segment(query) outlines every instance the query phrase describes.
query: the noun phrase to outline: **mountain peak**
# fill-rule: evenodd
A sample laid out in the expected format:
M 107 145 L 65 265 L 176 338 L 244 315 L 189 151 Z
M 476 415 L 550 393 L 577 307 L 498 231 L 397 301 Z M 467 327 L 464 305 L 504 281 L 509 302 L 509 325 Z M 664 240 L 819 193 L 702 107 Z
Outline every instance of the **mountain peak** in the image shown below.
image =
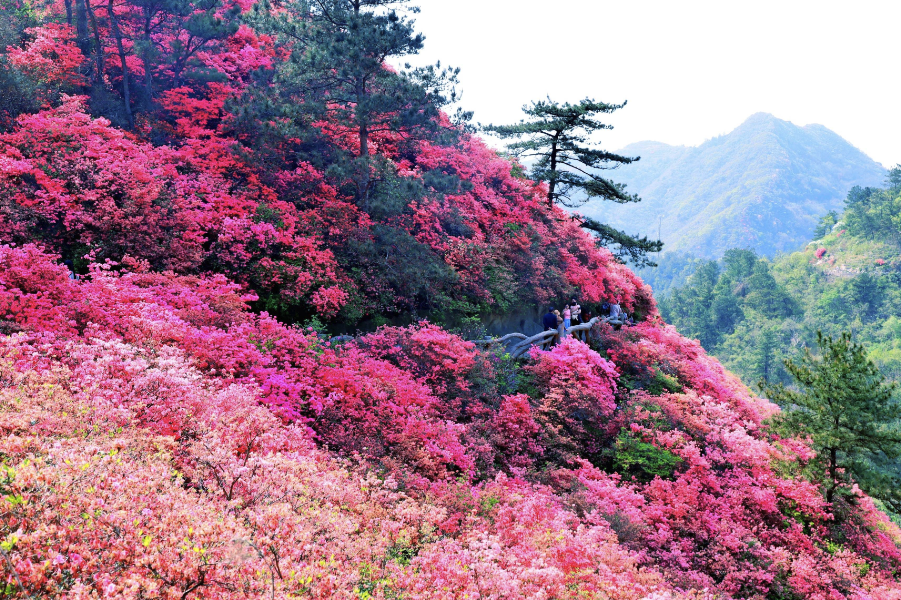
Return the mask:
M 749 116 L 741 125 L 763 123 L 779 122 L 784 123 L 789 123 L 783 120 L 776 117 L 770 113 L 762 112 L 758 112 Z
M 750 116 L 733 131 L 709 140 L 696 147 L 679 147 L 644 141 L 627 147 L 629 153 L 641 154 L 643 160 L 620 168 L 613 178 L 644 199 L 638 205 L 610 206 L 590 202 L 581 212 L 628 232 L 656 237 L 659 229 L 667 250 L 687 251 L 704 257 L 717 258 L 731 247 L 751 248 L 766 256 L 795 250 L 806 241 L 821 216 L 830 210 L 840 210 L 850 187 L 880 185 L 886 176 L 884 168 L 837 134 L 822 125 L 799 126 L 764 111 Z

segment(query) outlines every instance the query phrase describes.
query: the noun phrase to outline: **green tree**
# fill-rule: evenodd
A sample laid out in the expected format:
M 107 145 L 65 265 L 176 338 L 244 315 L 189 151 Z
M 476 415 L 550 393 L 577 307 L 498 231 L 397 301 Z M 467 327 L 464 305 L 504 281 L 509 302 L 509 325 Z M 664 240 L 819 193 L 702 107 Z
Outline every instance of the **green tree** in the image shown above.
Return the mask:
M 38 85 L 16 69 L 10 64 L 5 56 L 0 56 L 0 132 L 4 132 L 13 128 L 16 117 L 23 113 L 37 111 L 40 107 L 37 91 Z
M 889 176 L 890 189 L 862 188 L 856 186 L 850 191 L 846 200 L 846 209 L 843 219 L 847 224 L 848 231 L 853 235 L 863 237 L 871 237 L 895 243 L 901 242 L 901 186 L 895 186 L 892 177 L 901 179 L 898 170 L 892 170 Z
M 897 164 L 889 170 L 887 178 L 886 183 L 889 189 L 894 190 L 901 190 L 901 164 Z
M 370 150 L 371 135 L 381 132 L 394 132 L 407 139 L 432 135 L 440 129 L 440 109 L 456 100 L 457 70 L 437 65 L 397 72 L 387 67 L 386 60 L 417 54 L 423 46 L 424 36 L 414 31 L 414 21 L 402 14 L 419 12 L 406 0 L 294 0 L 273 8 L 269 2 L 261 2 L 255 9 L 253 20 L 259 29 L 276 35 L 283 48 L 291 50 L 290 58 L 281 65 L 272 86 L 274 96 L 266 99 L 276 103 L 281 113 L 302 126 L 324 119 L 355 132 L 357 146 L 351 159 L 343 162 L 341 168 L 356 184 L 356 195 L 362 207 L 368 209 L 373 187 L 381 181 L 381 170 Z
M 876 315 L 884 300 L 884 295 L 882 287 L 879 280 L 868 272 L 864 272 L 850 280 L 848 283 L 848 288 L 849 302 L 855 311 L 859 311 L 862 317 L 867 318 L 871 318 Z
M 578 206 L 595 198 L 619 203 L 637 202 L 641 199 L 636 195 L 627 193 L 624 186 L 601 176 L 601 171 L 636 161 L 640 157 L 626 157 L 597 148 L 589 139 L 594 133 L 613 128 L 599 120 L 599 115 L 609 114 L 621 108 L 626 104 L 609 104 L 586 99 L 574 104 L 567 103 L 561 104 L 548 99 L 522 107 L 527 118 L 513 125 L 487 125 L 483 130 L 506 140 L 515 140 L 506 147 L 515 156 L 534 162 L 531 171 L 531 178 L 548 184 L 547 201 L 552 206 L 557 203 L 570 207 Z M 633 236 L 592 219 L 580 217 L 583 227 L 594 232 L 603 246 L 611 247 L 621 259 L 627 259 L 641 266 L 654 264 L 646 257 L 648 253 L 659 252 L 663 245 L 661 241 Z
M 792 298 L 776 280 L 771 271 L 771 264 L 765 260 L 759 260 L 754 264 L 751 274 L 746 280 L 746 287 L 745 304 L 750 308 L 758 311 L 770 317 L 790 317 L 797 311 L 797 304 Z
M 687 285 L 673 290 L 668 297 L 660 300 L 660 307 L 663 317 L 679 329 L 684 335 L 698 339 L 705 348 L 712 349 L 717 343 L 719 337 L 713 322 L 714 318 L 711 311 L 720 277 L 720 266 L 714 261 L 707 261 L 699 266 L 689 279 Z
M 754 373 L 761 381 L 759 387 L 763 388 L 773 382 L 778 367 L 776 357 L 776 353 L 778 349 L 777 331 L 775 327 L 769 326 L 758 331 L 755 344 L 752 353 L 752 366 Z
M 815 240 L 821 239 L 831 232 L 835 224 L 838 222 L 839 216 L 836 211 L 832 210 L 822 217 L 819 222 L 814 231 L 812 239 Z
M 888 382 L 866 355 L 862 346 L 852 342 L 849 334 L 845 333 L 836 339 L 819 333 L 817 339 L 821 355 L 815 357 L 808 348 L 799 362 L 785 361 L 786 367 L 800 390 L 789 389 L 781 384 L 765 388 L 769 396 L 783 411 L 773 419 L 776 430 L 785 435 L 808 437 L 817 454 L 813 468 L 824 483 L 827 501 L 832 502 L 836 494 L 847 493 L 852 482 L 856 482 L 863 490 L 884 501 L 894 510 L 900 508 L 897 489 L 901 488 L 896 462 L 901 456 L 901 432 L 898 428 L 899 407 L 894 395 L 897 385 Z
M 751 276 L 754 270 L 755 265 L 759 262 L 759 258 L 755 251 L 746 249 L 740 249 L 736 248 L 727 250 L 723 255 L 724 274 L 727 278 L 735 282 L 743 280 Z

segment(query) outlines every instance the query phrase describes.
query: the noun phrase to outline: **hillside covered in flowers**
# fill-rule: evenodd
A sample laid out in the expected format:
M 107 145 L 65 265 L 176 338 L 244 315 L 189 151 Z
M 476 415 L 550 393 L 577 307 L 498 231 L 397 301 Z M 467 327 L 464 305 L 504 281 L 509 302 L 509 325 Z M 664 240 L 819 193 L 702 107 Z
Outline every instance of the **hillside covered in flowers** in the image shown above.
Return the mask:
M 544 202 L 544 187 L 440 111 L 453 72 L 401 74 L 378 64 L 376 92 L 385 98 L 363 107 L 340 96 L 342 69 L 326 69 L 331 88 L 292 87 L 316 66 L 302 62 L 345 37 L 298 49 L 306 22 L 286 3 L 264 9 L 244 3 L 68 0 L 62 4 L 3 4 L 0 127 L 0 570 L 4 595 L 19 598 L 382 598 L 433 599 L 901 598 L 901 531 L 860 491 L 827 504 L 819 485 L 803 475 L 813 455 L 802 440 L 780 439 L 764 423 L 778 408 L 754 395 L 692 341 L 661 321 L 648 288 L 565 212 Z M 517 362 L 501 351 L 482 349 L 435 323 L 452 316 L 509 311 L 574 295 L 588 303 L 615 299 L 641 320 L 635 327 L 594 326 L 588 344 L 571 339 Z M 364 319 L 421 313 L 433 317 L 333 344 L 299 322 L 354 325 Z M 386 17 L 389 32 L 407 22 Z

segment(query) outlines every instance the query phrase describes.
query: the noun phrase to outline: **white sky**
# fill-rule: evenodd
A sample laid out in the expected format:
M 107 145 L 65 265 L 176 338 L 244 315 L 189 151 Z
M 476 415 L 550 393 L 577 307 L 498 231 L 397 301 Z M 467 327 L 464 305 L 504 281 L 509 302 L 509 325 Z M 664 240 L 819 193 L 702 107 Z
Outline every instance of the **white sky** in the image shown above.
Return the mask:
M 463 107 L 475 111 L 475 121 L 500 124 L 520 120 L 522 104 L 549 96 L 558 101 L 575 101 L 588 96 L 611 103 L 628 100 L 628 105 L 609 120 L 617 129 L 603 134 L 602 146 L 612 151 L 634 141 L 655 140 L 673 144 L 695 145 L 731 130 L 755 112 L 768 112 L 799 125 L 818 123 L 830 128 L 886 167 L 901 163 L 901 0 L 808 1 L 804 0 L 616 0 L 418 0 L 417 29 L 426 35 L 426 50 L 409 62 L 420 64 L 435 62 L 461 67 Z

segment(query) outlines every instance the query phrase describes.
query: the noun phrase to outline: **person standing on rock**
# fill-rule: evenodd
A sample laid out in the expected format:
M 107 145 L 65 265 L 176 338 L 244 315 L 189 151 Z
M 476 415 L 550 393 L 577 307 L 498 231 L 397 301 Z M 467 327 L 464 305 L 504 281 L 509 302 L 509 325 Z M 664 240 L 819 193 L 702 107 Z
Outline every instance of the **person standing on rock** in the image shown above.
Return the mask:
M 568 332 L 571 326 L 572 322 L 572 316 L 570 306 L 565 305 L 562 313 L 563 321 L 564 332 Z

